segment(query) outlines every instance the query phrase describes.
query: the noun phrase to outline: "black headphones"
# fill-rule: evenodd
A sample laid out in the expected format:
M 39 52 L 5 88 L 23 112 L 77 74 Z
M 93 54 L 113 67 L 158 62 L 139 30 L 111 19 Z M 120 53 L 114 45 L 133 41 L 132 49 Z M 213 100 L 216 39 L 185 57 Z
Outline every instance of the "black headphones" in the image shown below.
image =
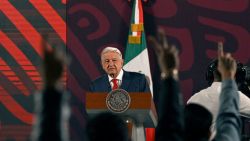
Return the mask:
M 235 77 L 236 79 L 237 84 L 238 84 L 242 83 L 246 81 L 247 77 L 249 77 L 247 66 L 244 66 L 242 63 L 238 62 L 237 63 L 237 68 Z M 206 80 L 210 86 L 213 83 L 214 79 L 214 71 L 217 71 L 217 74 L 220 74 L 217 69 L 218 61 L 219 60 L 215 59 L 211 61 L 208 66 L 206 72 L 205 76 Z
M 214 76 L 213 72 L 216 71 L 217 71 L 218 60 L 217 59 L 213 59 L 209 64 L 207 67 L 206 74 L 205 73 L 205 78 L 209 85 L 211 85 L 212 84 L 214 80 Z

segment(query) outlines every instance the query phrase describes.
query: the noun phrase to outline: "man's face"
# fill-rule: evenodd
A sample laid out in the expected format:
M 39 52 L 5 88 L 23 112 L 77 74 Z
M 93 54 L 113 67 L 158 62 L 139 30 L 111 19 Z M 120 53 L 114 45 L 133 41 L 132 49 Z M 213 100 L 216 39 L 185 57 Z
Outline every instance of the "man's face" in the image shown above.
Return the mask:
M 101 60 L 102 66 L 106 73 L 112 77 L 115 78 L 117 77 L 119 73 L 122 68 L 123 64 L 123 60 L 118 53 L 114 52 L 107 52 L 103 54 L 102 55 Z

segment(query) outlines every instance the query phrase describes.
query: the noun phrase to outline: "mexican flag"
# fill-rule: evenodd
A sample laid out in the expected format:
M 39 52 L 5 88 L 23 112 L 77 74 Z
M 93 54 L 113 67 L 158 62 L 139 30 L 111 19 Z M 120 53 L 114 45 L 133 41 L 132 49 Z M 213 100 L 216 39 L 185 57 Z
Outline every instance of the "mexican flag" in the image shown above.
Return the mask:
M 144 24 L 143 17 L 143 12 L 141 0 L 134 0 L 133 10 L 132 12 L 130 29 L 129 30 L 128 40 L 126 49 L 125 53 L 124 70 L 136 72 L 139 72 L 145 74 L 148 80 L 152 96 L 153 98 L 153 87 L 149 61 L 148 54 L 147 46 L 145 36 L 143 22 Z

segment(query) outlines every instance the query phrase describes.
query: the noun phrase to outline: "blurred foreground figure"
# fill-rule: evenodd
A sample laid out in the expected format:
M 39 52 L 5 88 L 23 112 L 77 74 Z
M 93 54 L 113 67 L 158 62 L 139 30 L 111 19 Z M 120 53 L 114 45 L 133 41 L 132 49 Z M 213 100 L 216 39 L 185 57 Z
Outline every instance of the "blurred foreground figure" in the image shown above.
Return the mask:
M 106 112 L 98 114 L 95 118 L 89 120 L 87 126 L 87 135 L 88 141 L 129 141 L 127 124 L 124 121 L 119 115 L 116 115 L 112 113 Z
M 44 55 L 43 69 L 43 73 L 44 87 L 38 94 L 35 94 L 35 110 L 33 130 L 31 138 L 32 141 L 68 141 L 68 119 L 70 113 L 68 103 L 68 95 L 63 90 L 62 84 L 60 84 L 60 79 L 62 76 L 64 65 L 63 60 L 63 56 L 59 56 L 59 53 L 55 50 L 48 47 L 45 42 L 42 42 L 42 47 Z
M 185 106 L 185 137 L 185 141 L 208 141 L 210 137 L 211 133 L 210 131 L 210 127 L 212 123 L 212 114 L 204 107 L 201 105 L 192 103 Z
M 161 83 L 159 96 L 158 109 L 158 124 L 156 128 L 155 139 L 157 141 L 183 141 L 184 129 L 184 107 L 182 97 L 180 90 L 178 75 L 179 67 L 179 62 L 178 51 L 176 47 L 168 45 L 165 33 L 163 30 L 159 29 L 157 37 L 158 38 L 150 36 L 148 39 L 150 44 L 154 46 L 155 52 L 158 58 L 158 62 L 161 72 Z

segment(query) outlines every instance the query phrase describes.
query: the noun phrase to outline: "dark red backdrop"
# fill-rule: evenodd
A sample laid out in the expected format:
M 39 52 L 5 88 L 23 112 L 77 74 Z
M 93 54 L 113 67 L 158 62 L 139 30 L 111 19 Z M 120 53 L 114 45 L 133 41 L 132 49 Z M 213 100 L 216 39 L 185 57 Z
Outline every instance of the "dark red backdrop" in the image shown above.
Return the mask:
M 33 108 L 33 92 L 41 87 L 41 75 L 38 70 L 41 63 L 41 57 L 40 42 L 42 33 L 49 32 L 51 37 L 48 43 L 52 45 L 55 43 L 63 47 L 67 53 L 71 55 L 72 62 L 68 69 L 67 74 L 66 86 L 71 93 L 71 102 L 72 115 L 70 121 L 70 132 L 72 141 L 78 141 L 83 140 L 83 132 L 85 123 L 84 100 L 84 94 L 88 88 L 89 82 L 104 72 L 99 64 L 99 53 L 102 48 L 109 45 L 113 45 L 119 48 L 124 52 L 127 40 L 128 29 L 131 12 L 131 4 L 126 0 L 87 0 L 83 1 L 77 0 L 47 0 L 32 0 L 28 1 L 6 0 L 0 0 L 0 83 L 0 141 L 14 140 L 23 141 L 29 140 L 29 136 L 31 128 Z M 174 44 L 179 48 L 181 61 L 180 75 L 182 90 L 185 102 L 196 91 L 207 86 L 204 75 L 206 66 L 216 55 L 217 41 L 223 40 L 226 51 L 232 52 L 235 58 L 246 65 L 250 66 L 249 54 L 250 36 L 249 32 L 250 30 L 250 8 L 248 0 L 215 0 L 217 1 L 189 0 L 185 1 L 179 0 L 155 0 L 144 4 L 145 31 L 147 35 L 154 34 L 156 25 L 163 27 L 167 34 L 170 43 Z M 157 103 L 157 85 L 159 81 L 159 72 L 152 46 L 148 46 L 149 52 L 152 76 L 154 81 L 155 99 Z

